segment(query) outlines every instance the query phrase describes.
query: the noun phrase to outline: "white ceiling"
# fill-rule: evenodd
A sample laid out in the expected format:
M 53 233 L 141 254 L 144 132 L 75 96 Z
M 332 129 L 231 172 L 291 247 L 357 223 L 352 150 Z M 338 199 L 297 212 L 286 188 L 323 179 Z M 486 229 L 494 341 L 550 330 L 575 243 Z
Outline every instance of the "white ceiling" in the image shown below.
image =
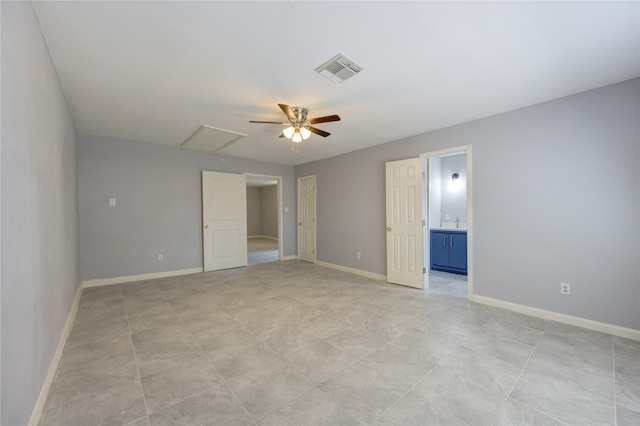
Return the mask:
M 248 135 L 219 154 L 290 165 L 300 164 L 519 108 L 640 76 L 640 2 L 618 2 L 312 2 L 302 1 L 282 2 L 64 2 L 46 1 L 33 4 L 79 132 L 178 147 L 203 124 Z M 276 104 L 309 107 L 309 117 L 339 114 L 343 121 L 316 125 L 333 134 L 326 139 L 315 135 L 299 145 L 299 153 L 293 152 L 285 139 L 278 139 L 282 126 L 247 122 L 251 120 L 282 121 L 285 117 Z M 313 70 L 340 52 L 366 68 L 361 73 L 338 85 Z

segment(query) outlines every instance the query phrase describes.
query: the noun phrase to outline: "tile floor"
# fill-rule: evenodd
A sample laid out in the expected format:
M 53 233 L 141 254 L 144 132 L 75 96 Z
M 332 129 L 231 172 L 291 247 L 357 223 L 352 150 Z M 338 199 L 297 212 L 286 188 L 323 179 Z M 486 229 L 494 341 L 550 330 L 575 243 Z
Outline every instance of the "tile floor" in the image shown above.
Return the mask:
M 278 246 L 278 241 L 266 238 L 258 237 L 247 238 L 248 256 L 248 265 L 254 265 L 276 261 L 279 259 Z
M 189 425 L 208 424 L 231 425 L 473 425 L 570 424 L 640 425 L 640 342 L 471 303 L 464 298 L 444 296 L 392 285 L 298 261 L 265 263 L 245 268 L 86 289 L 82 295 L 76 319 L 44 417 L 44 425 Z
M 439 271 L 429 270 L 429 287 L 427 290 L 428 293 L 436 295 L 442 295 L 468 298 L 468 283 L 466 275 L 455 274 Z

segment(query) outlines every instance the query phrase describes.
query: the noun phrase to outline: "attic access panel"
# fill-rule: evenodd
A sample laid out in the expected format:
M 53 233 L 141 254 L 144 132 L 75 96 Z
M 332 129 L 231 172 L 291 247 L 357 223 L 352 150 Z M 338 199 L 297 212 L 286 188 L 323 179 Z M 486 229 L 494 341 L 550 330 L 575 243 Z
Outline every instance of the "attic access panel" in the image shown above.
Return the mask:
M 248 135 L 240 133 L 218 128 L 211 126 L 203 125 L 188 138 L 180 145 L 186 148 L 216 153 L 247 136 Z

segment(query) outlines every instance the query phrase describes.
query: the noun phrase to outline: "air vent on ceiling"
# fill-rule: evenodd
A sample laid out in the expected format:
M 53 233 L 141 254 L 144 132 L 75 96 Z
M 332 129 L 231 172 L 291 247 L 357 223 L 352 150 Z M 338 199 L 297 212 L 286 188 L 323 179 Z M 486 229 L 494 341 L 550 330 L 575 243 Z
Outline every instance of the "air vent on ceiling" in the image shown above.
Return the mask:
M 218 152 L 248 135 L 214 127 L 205 125 L 202 125 L 199 129 L 194 132 L 190 137 L 181 144 L 181 146 L 188 148 L 211 152 Z
M 362 71 L 364 68 L 345 56 L 340 53 L 314 70 L 329 79 L 337 83 L 341 83 L 349 78 Z

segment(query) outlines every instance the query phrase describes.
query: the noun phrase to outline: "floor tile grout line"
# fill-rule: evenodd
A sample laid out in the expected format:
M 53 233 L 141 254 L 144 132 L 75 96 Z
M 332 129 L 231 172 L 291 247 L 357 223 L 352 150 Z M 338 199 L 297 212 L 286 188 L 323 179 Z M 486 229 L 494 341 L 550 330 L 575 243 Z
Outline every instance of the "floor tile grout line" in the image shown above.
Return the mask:
M 519 374 L 510 390 L 509 391 L 506 396 L 507 397 L 498 411 L 498 412 L 492 423 L 496 420 L 497 416 L 504 407 L 511 396 L 522 376 L 527 366 L 538 348 L 540 341 L 545 334 L 548 328 L 550 323 L 548 321 L 542 334 L 538 339 L 529 356 L 521 369 Z
M 473 332 L 466 336 L 464 340 L 461 342 L 444 357 L 439 361 L 434 368 L 412 387 L 412 389 L 416 387 L 419 383 L 431 374 L 438 369 L 442 367 L 442 364 L 447 360 L 452 357 L 454 353 L 462 348 L 465 341 L 467 341 Z M 453 415 L 452 416 L 466 424 L 466 423 L 457 417 Z M 480 325 L 474 332 L 481 328 Z
M 75 328 L 77 331 L 76 325 L 77 311 L 76 316 L 73 321 L 70 328 L 62 349 L 62 354 L 60 357 L 49 391 L 42 409 L 41 417 L 38 426 L 44 426 L 48 412 L 51 407 L 51 400 L 56 389 L 57 382 L 67 354 L 70 349 L 69 343 Z M 84 293 L 85 289 L 83 288 L 80 295 L 80 299 L 78 302 L 78 310 L 80 309 L 82 301 L 82 297 Z M 70 400 L 67 404 L 74 402 Z
M 173 306 L 172 307 L 173 311 L 180 322 L 187 330 L 189 334 L 194 341 L 198 346 L 211 365 L 220 377 L 226 387 L 240 405 L 249 418 L 255 426 L 256 421 L 246 408 L 236 393 L 227 381 L 227 380 L 220 372 L 213 361 L 189 328 L 180 317 Z M 202 394 L 207 391 L 203 391 L 187 397 L 182 400 L 168 406 L 172 406 L 195 396 Z
M 538 340 L 532 351 L 526 361 L 513 385 L 510 390 L 506 400 L 502 405 L 503 408 L 506 402 L 510 399 L 518 404 L 520 404 L 524 407 L 527 407 L 532 410 L 548 416 L 549 415 L 533 407 L 529 407 L 527 404 L 520 401 L 516 399 L 512 398 L 513 391 L 521 380 L 526 368 L 531 362 L 533 356 L 543 350 L 541 344 L 541 340 L 544 335 L 550 336 L 555 334 L 550 332 L 550 323 L 546 323 L 542 336 Z M 615 348 L 615 342 L 611 336 L 608 337 L 613 340 L 610 340 L 609 343 L 613 357 L 613 361 L 612 366 L 613 370 L 613 374 L 614 394 L 613 392 L 614 415 L 616 415 L 618 411 L 615 411 L 617 403 L 617 396 L 615 388 L 616 378 L 617 380 L 615 369 L 616 362 L 615 357 L 616 353 Z M 212 360 L 204 350 L 193 334 L 190 328 L 186 327 L 186 323 L 178 315 L 177 319 L 187 328 L 189 334 L 195 341 L 199 346 L 202 353 L 204 353 L 209 361 L 214 367 L 217 371 L 217 368 Z M 131 309 L 127 309 L 126 303 L 125 306 L 125 311 L 127 322 L 128 329 L 129 333 L 129 337 L 132 341 L 133 334 L 131 328 L 131 319 L 128 315 L 131 313 Z M 274 291 L 278 294 L 283 294 L 279 289 L 285 287 L 279 286 L 280 287 L 269 286 L 267 281 L 259 284 L 264 284 L 268 290 Z M 141 384 L 140 370 L 138 367 L 138 363 L 137 354 L 135 350 L 135 346 L 131 342 L 134 352 L 134 360 L 136 364 L 138 375 L 138 379 Z M 295 279 L 294 279 L 288 275 L 292 275 L 289 273 L 286 275 L 282 275 L 286 277 L 285 282 L 289 282 L 288 286 L 295 283 Z M 142 388 L 142 395 L 144 399 L 145 406 L 145 410 L 147 414 L 146 418 L 149 419 L 149 412 L 148 408 L 146 404 L 146 396 L 144 393 L 144 388 Z M 578 333 L 572 337 L 564 337 L 577 341 L 582 338 L 582 335 Z M 392 406 L 393 407 L 413 389 L 415 389 L 416 383 L 410 390 L 398 399 Z M 252 419 L 254 424 L 257 422 L 247 411 L 240 401 L 240 406 L 242 406 L 249 416 L 248 419 Z M 458 304 L 451 304 L 450 308 L 456 308 L 463 309 L 463 306 Z M 234 320 L 234 322 L 248 332 L 248 329 L 246 327 Z M 374 420 L 377 421 L 389 411 L 391 407 L 381 415 Z M 370 355 L 371 354 L 364 354 L 357 362 L 358 362 Z M 312 388 L 307 391 L 317 388 L 322 391 L 323 390 L 318 388 L 318 385 L 314 385 L 312 381 Z M 429 374 L 439 367 L 438 363 L 427 375 Z M 293 401 L 299 398 L 307 392 L 303 392 L 302 394 L 295 398 L 290 401 Z M 239 401 L 233 390 L 227 385 L 233 394 L 235 398 Z M 125 297 L 122 288 L 120 291 L 121 297 Z M 173 312 L 177 314 L 176 310 L 176 306 L 172 306 Z M 337 404 L 340 409 L 346 412 L 339 403 Z M 332 276 L 330 280 L 337 280 L 339 279 Z M 331 310 L 327 311 L 321 310 L 322 313 L 332 312 Z M 203 291 L 200 286 L 197 286 L 196 289 Z M 222 380 L 226 383 L 226 379 L 222 376 Z M 467 338 L 472 334 L 470 333 L 464 337 Z M 475 330 L 483 328 L 480 325 Z M 348 286 L 344 288 L 351 288 L 354 286 Z M 372 353 L 381 348 L 379 348 L 372 351 Z M 617 418 L 616 416 L 614 421 L 617 422 Z M 261 340 L 254 335 L 260 342 Z M 495 314 L 491 317 L 493 318 L 496 316 Z M 273 351 L 268 345 L 266 346 Z M 450 352 L 447 357 L 451 356 Z M 286 358 L 282 357 L 283 358 L 286 362 Z M 307 381 L 311 382 L 310 381 L 307 377 Z M 254 334 L 249 332 L 252 336 Z M 369 306 L 367 309 L 371 309 Z M 554 418 L 551 415 L 550 418 Z M 361 284 L 366 284 L 364 283 L 358 283 Z M 305 302 L 299 301 L 301 303 Z M 303 374 L 302 376 L 306 378 Z
M 54 379 L 52 382 L 52 387 L 49 394 L 46 399 L 41 420 L 40 425 L 44 424 L 48 410 L 53 409 L 76 403 L 80 400 L 88 396 L 97 394 L 98 391 L 88 394 L 79 395 L 74 398 L 63 403 L 60 403 L 54 406 L 50 406 L 51 398 L 55 391 L 58 378 L 60 374 L 64 375 L 69 374 L 83 370 L 90 370 L 94 367 L 78 367 L 73 369 L 62 371 L 61 368 L 65 359 L 67 359 L 68 352 L 71 347 L 69 344 L 70 339 L 74 329 L 81 331 L 88 329 L 88 327 L 76 329 L 76 322 L 75 319 L 67 339 L 64 344 L 63 353 L 55 373 Z M 124 335 L 117 337 L 126 337 Z
M 333 376 L 325 380 L 321 383 L 317 385 L 303 374 L 301 373 L 302 376 L 313 385 L 313 388 L 290 401 L 269 412 L 272 413 L 278 409 L 291 403 L 306 393 L 314 389 L 318 389 L 340 408 L 344 412 L 356 421 L 362 424 L 358 419 L 353 418 L 339 402 L 331 395 L 324 392 L 319 386 L 320 385 L 334 379 L 334 378 L 341 373 L 337 373 Z M 360 362 L 377 351 L 389 342 L 386 342 L 377 348 L 366 354 L 360 357 L 356 357 L 354 362 L 349 365 L 352 366 Z M 282 359 L 292 368 L 296 371 L 296 367 L 291 365 L 287 359 L 282 355 Z M 300 348 L 297 350 L 301 350 L 315 342 L 326 340 L 324 339 L 319 339 Z M 339 348 L 329 342 L 324 342 L 338 350 L 347 352 Z M 336 334 L 343 330 L 337 332 L 330 335 Z M 353 325 L 349 325 L 350 327 L 354 327 Z M 378 419 L 376 418 L 373 423 Z
M 549 323 L 548 322 L 544 329 L 542 334 L 538 339 L 535 346 L 534 346 L 529 355 L 526 361 L 521 369 L 519 374 L 513 385 L 507 394 L 507 397 L 510 397 L 516 387 L 522 376 L 527 366 L 538 348 L 540 341 L 545 334 L 547 329 L 549 325 Z
M 300 374 L 304 379 L 310 383 L 312 387 L 308 390 L 288 401 L 276 407 L 269 411 L 260 418 L 256 419 L 248 412 L 232 388 L 227 382 L 223 375 L 219 373 L 227 386 L 244 409 L 255 424 L 266 416 L 291 403 L 303 395 L 312 390 L 317 388 L 317 386 L 303 374 Z M 238 324 L 240 328 L 247 332 L 277 356 L 274 360 L 267 363 L 267 365 L 275 364 L 278 360 L 282 360 L 287 366 L 295 370 L 297 369 L 290 364 L 283 354 L 282 355 L 277 352 L 259 337 L 255 335 L 241 323 L 231 317 L 232 320 Z M 205 354 L 216 369 L 214 361 L 210 359 L 208 354 Z
M 507 395 L 507 397 L 502 406 L 498 411 L 498 413 L 494 419 L 492 423 L 493 425 L 497 419 L 497 416 L 504 407 L 509 400 L 510 399 L 533 410 L 553 419 L 561 423 L 566 425 L 567 423 L 563 421 L 558 419 L 554 416 L 549 413 L 544 412 L 536 408 L 531 406 L 527 403 L 520 401 L 516 399 L 511 396 L 522 376 L 528 364 L 538 348 L 540 342 L 545 335 L 549 326 L 551 322 L 548 321 L 542 334 L 536 343 L 527 360 L 523 366 L 518 377 L 515 381 L 511 389 Z
M 421 383 L 427 376 L 431 375 L 433 371 L 437 370 L 440 366 L 439 364 L 435 364 L 433 368 L 432 368 L 415 383 L 390 406 L 372 422 L 372 425 L 376 423 L 388 412 L 392 409 L 414 389 L 415 389 L 417 385 Z M 465 423 L 467 422 L 462 422 Z
M 315 389 L 317 389 L 321 392 L 323 391 L 305 376 L 303 374 L 299 374 L 310 383 L 312 387 L 293 398 L 285 402 L 274 407 L 268 411 L 256 420 L 253 422 L 257 424 L 258 421 L 262 420 L 271 414 L 274 413 L 281 408 L 291 404 L 306 394 L 310 392 Z M 283 357 L 283 361 L 287 362 Z M 327 395 L 332 401 L 331 397 Z M 288 366 L 292 367 L 287 363 Z
M 239 402 L 245 412 L 253 422 L 255 424 L 253 417 L 248 412 L 227 381 L 217 368 L 215 364 L 201 345 L 197 338 L 193 334 L 191 330 L 187 325 L 180 317 L 174 306 L 169 302 L 172 300 L 176 300 L 180 298 L 173 298 L 169 300 L 164 299 L 172 310 L 175 315 L 177 320 L 182 324 L 189 334 L 189 335 L 198 346 L 202 354 L 198 356 L 204 355 L 223 381 L 225 385 L 233 395 L 235 399 Z M 194 394 L 175 402 L 162 409 L 165 409 L 169 407 L 180 403 L 190 398 L 203 394 L 206 390 Z M 165 371 L 172 367 L 168 367 L 160 371 Z M 231 318 L 237 324 L 242 327 L 237 321 Z
M 243 325 L 234 320 L 243 329 L 264 345 L 278 357 L 278 358 L 268 363 L 269 364 L 275 363 L 277 359 L 281 359 L 290 367 L 297 371 L 296 367 L 290 363 L 285 355 L 290 355 L 290 354 L 301 350 L 313 344 L 321 341 L 325 341 L 325 339 L 344 330 L 340 330 L 327 336 L 324 339 L 314 335 L 317 339 L 287 354 L 279 354 L 261 338 L 253 333 Z M 312 384 L 313 388 L 317 388 L 322 391 L 318 386 L 305 375 L 301 373 L 299 374 Z M 353 365 L 365 358 L 375 351 L 374 351 L 365 355 L 360 358 L 356 358 L 354 362 L 349 365 Z M 344 411 L 344 408 L 330 396 L 328 397 L 333 401 Z M 345 351 L 328 342 L 325 342 L 336 349 L 341 351 Z M 276 411 L 274 409 L 270 412 Z M 347 325 L 351 326 L 351 325 L 344 323 Z
M 394 406 L 421 382 L 424 378 L 430 374 L 439 367 L 439 364 L 435 364 L 435 366 L 419 380 L 406 392 L 401 396 L 389 407 L 380 415 L 374 419 L 373 423 L 377 422 L 380 418 Z M 378 348 L 364 355 L 357 359 L 352 365 L 354 365 L 362 361 L 369 356 L 382 348 L 388 344 L 392 343 L 405 334 L 411 331 L 417 330 L 420 331 L 417 327 L 414 327 L 409 329 L 404 331 L 404 332 L 379 346 Z M 369 334 L 367 331 L 360 328 L 352 324 L 346 323 L 351 327 Z M 331 396 L 331 399 L 339 406 L 344 409 L 340 404 L 339 401 L 335 401 Z M 328 344 L 341 351 L 341 349 L 337 347 L 329 342 L 325 342 Z M 453 351 L 450 352 L 443 360 L 449 357 Z M 337 332 L 333 334 L 340 333 Z
M 122 297 L 122 301 L 125 308 L 125 316 L 127 321 L 127 325 L 129 329 L 129 336 L 132 350 L 134 357 L 134 361 L 136 366 L 136 370 L 141 393 L 145 409 L 147 421 L 150 425 L 150 415 L 143 384 L 136 352 L 135 347 L 133 340 L 133 335 L 129 318 L 129 312 L 127 308 L 126 300 L 122 286 L 119 286 L 121 291 Z
M 541 414 L 546 417 L 548 417 L 552 419 L 560 424 L 568 426 L 572 426 L 571 424 L 559 419 L 556 417 L 535 407 L 534 407 L 523 401 L 514 398 L 510 396 L 508 396 L 506 401 L 511 400 L 518 404 L 528 408 L 529 409 Z M 497 416 L 496 418 L 492 424 L 494 424 L 497 419 Z

